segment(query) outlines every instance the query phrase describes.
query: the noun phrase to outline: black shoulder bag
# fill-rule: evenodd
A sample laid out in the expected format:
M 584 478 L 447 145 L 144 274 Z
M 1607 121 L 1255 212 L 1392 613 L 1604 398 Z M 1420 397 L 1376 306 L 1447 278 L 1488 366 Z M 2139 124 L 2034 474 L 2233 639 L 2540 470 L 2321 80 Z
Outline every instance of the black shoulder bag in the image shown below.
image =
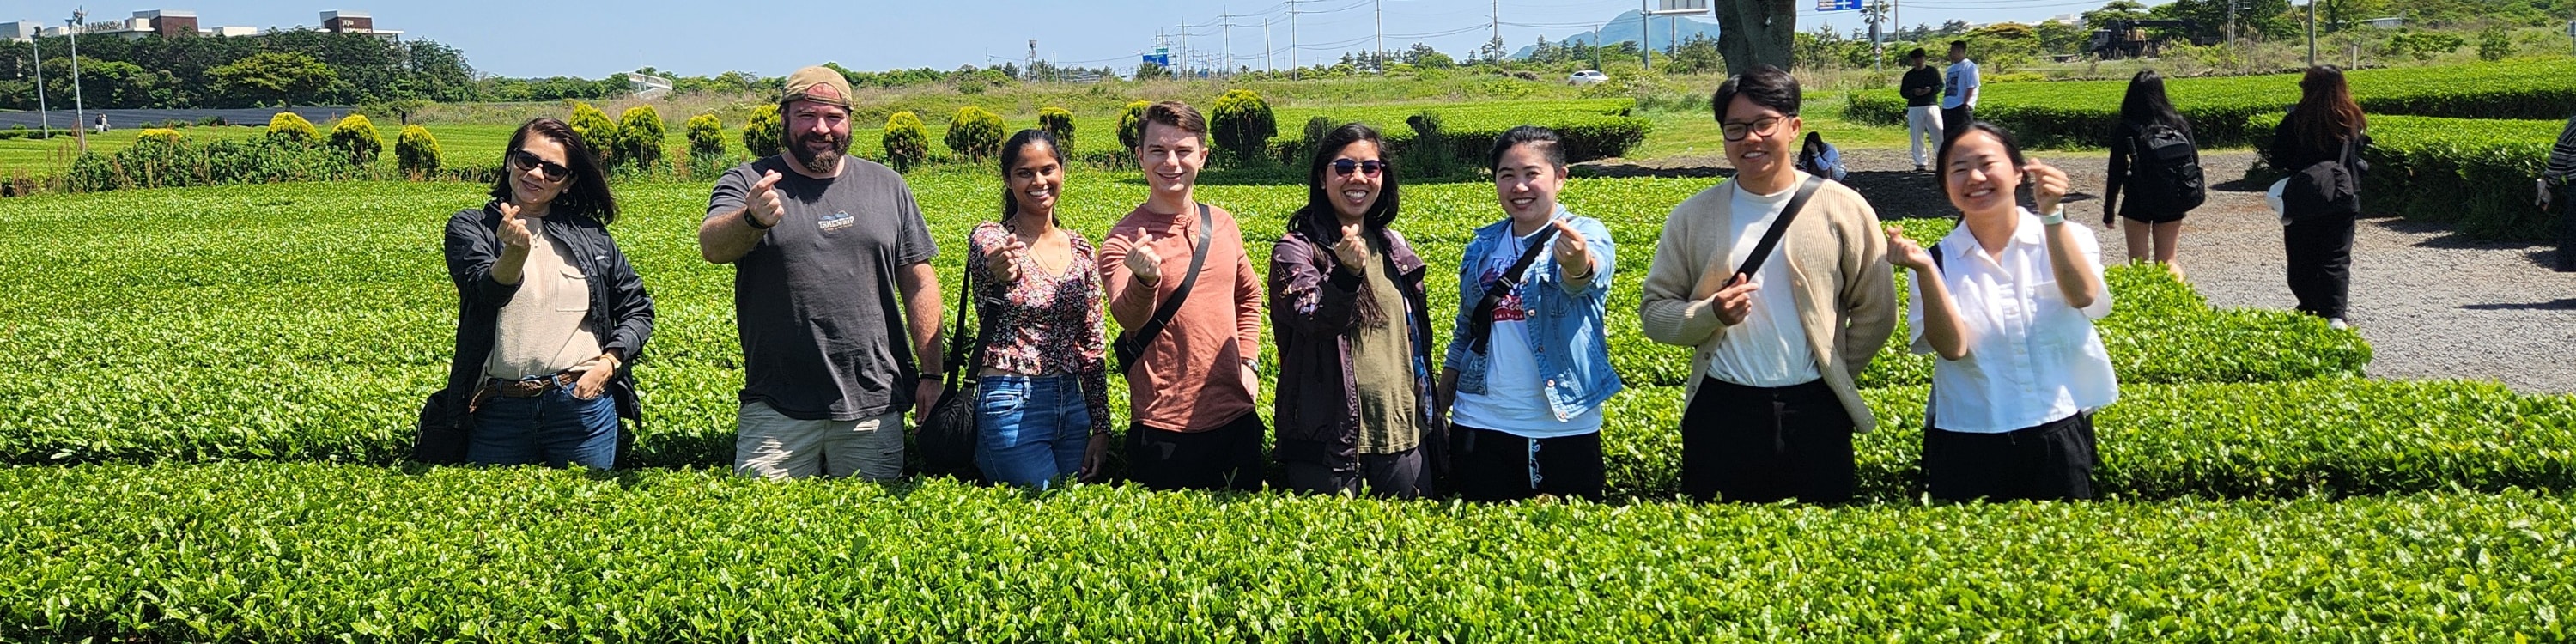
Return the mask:
M 1735 273 L 1749 283 L 1756 272 L 1773 252 L 1792 222 L 1824 182 L 1822 178 L 1811 174 L 1802 184 L 1777 218 L 1750 252 L 1746 260 Z
M 1487 286 L 1486 290 L 1469 315 L 1470 349 L 1479 354 L 1486 353 L 1492 325 L 1492 317 L 1501 300 L 1522 283 L 1529 268 L 1539 256 L 1547 252 L 1549 242 L 1553 239 L 1557 229 L 1552 225 L 1542 229 L 1512 265 Z M 1504 234 L 1510 235 L 1507 223 Z
M 957 316 L 945 356 L 944 384 L 941 396 L 932 409 L 916 418 L 920 426 L 916 439 L 924 473 L 930 475 L 953 475 L 971 479 L 979 431 L 977 415 L 970 398 L 978 381 L 976 374 L 983 347 L 978 334 L 967 334 L 968 311 L 975 296 L 973 289 L 975 270 L 963 271 Z
M 1123 333 L 1112 342 L 1118 370 L 1125 374 L 1140 357 L 1144 349 L 1158 339 L 1181 305 L 1192 291 L 1207 255 L 1211 237 L 1212 222 L 1209 206 L 1200 203 L 1197 207 L 1198 215 L 1198 229 L 1188 272 L 1172 294 L 1160 304 L 1146 323 L 1131 333 Z

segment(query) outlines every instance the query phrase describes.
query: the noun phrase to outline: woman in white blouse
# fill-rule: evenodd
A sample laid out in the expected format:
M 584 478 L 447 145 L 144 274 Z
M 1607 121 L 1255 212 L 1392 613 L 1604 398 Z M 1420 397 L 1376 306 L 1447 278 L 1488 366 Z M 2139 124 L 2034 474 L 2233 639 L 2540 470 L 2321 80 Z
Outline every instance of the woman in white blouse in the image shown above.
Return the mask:
M 1937 354 L 1922 460 L 1930 495 L 1940 501 L 2092 498 L 2092 474 L 2098 462 L 2090 413 L 2118 399 L 2116 378 L 2093 322 L 2112 311 L 2095 237 L 2086 226 L 2066 224 L 2061 203 L 2070 185 L 2064 171 L 2026 159 L 2008 132 L 1981 121 L 1961 131 L 1940 149 L 1938 169 L 1947 195 L 1965 215 L 1961 225 L 1927 249 L 1888 227 L 1891 263 L 1915 272 L 1908 324 L 1913 351 Z M 2029 184 L 2042 216 L 2018 206 L 2018 188 Z

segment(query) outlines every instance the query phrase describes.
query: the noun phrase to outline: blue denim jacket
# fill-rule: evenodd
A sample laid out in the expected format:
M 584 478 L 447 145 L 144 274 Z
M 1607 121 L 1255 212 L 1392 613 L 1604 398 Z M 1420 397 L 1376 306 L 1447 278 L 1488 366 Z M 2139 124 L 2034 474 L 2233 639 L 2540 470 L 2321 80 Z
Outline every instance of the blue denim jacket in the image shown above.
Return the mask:
M 1581 290 L 1569 290 L 1551 252 L 1543 252 L 1530 267 L 1527 279 L 1516 288 L 1530 314 L 1526 327 L 1529 343 L 1534 349 L 1538 370 L 1548 378 L 1545 390 L 1558 418 L 1567 419 L 1602 403 L 1624 387 L 1609 360 L 1604 319 L 1607 297 L 1616 265 L 1614 244 L 1609 230 L 1596 219 L 1572 214 L 1560 205 L 1552 219 L 1565 221 L 1584 236 L 1599 272 Z M 1487 357 L 1468 349 L 1468 319 L 1484 290 L 1477 271 L 1493 253 L 1516 253 L 1507 219 L 1479 228 L 1465 249 L 1458 279 L 1459 307 L 1443 364 L 1458 372 L 1456 392 L 1482 394 L 1486 390 Z

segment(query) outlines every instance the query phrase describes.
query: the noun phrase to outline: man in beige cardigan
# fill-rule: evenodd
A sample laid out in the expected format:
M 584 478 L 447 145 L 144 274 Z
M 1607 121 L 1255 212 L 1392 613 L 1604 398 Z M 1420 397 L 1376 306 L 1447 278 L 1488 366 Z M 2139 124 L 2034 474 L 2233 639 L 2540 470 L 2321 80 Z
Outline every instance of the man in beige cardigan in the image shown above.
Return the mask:
M 1724 82 L 1711 99 L 1737 176 L 1677 205 L 1665 225 L 1645 282 L 1641 314 L 1644 333 L 1654 341 L 1696 348 L 1682 431 L 1682 489 L 1698 499 L 1764 503 L 1793 498 L 1816 504 L 1848 501 L 1854 490 L 1853 433 L 1874 427 L 1874 419 L 1857 394 L 1854 380 L 1890 336 L 1897 313 L 1891 271 L 1875 211 L 1857 192 L 1824 180 L 1749 280 L 1741 274 L 1752 251 L 1809 176 L 1794 169 L 1791 147 L 1801 134 L 1800 93 L 1796 80 L 1776 67 L 1762 66 Z

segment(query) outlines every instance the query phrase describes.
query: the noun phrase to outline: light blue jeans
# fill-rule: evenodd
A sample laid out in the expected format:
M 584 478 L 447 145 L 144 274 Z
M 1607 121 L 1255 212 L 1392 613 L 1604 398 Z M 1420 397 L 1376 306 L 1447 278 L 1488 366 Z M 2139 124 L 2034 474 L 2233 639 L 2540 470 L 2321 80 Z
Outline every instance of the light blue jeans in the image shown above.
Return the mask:
M 979 440 L 975 463 L 989 481 L 1044 489 L 1060 478 L 1078 473 L 1084 456 L 1092 421 L 1077 377 L 1061 374 L 1045 376 L 980 376 L 976 395 Z

